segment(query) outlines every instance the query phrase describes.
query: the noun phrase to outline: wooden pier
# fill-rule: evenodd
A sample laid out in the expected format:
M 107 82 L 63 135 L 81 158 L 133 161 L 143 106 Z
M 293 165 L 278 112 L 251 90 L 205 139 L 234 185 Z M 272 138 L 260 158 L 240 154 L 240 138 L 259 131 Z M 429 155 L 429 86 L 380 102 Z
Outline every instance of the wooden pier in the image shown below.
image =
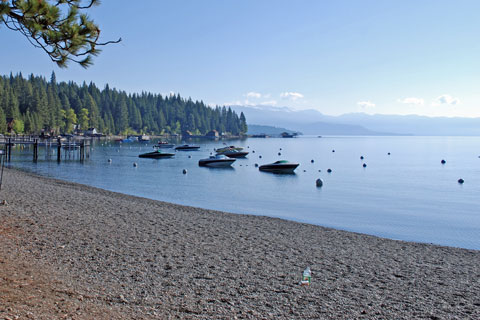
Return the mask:
M 62 158 L 62 154 L 64 154 L 66 158 L 78 158 L 78 160 L 82 162 L 89 157 L 90 153 L 91 142 L 90 139 L 77 139 L 73 137 L 65 139 L 66 138 L 50 138 L 46 139 L 38 136 L 5 136 L 0 138 L 0 145 L 4 145 L 5 156 L 7 161 L 11 161 L 12 152 L 12 148 L 17 145 L 28 146 L 33 146 L 33 161 L 35 162 L 38 160 L 39 148 L 44 148 L 46 156 L 53 152 L 51 150 L 56 150 L 57 161 L 60 162 Z

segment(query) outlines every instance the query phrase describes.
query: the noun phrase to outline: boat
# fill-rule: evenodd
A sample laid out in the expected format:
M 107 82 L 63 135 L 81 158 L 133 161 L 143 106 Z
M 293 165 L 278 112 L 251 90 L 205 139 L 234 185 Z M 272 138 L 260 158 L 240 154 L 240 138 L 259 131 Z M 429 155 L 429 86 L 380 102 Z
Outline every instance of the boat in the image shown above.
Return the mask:
M 275 173 L 293 173 L 294 171 L 299 165 L 298 163 L 292 163 L 286 160 L 280 160 L 270 164 L 266 164 L 259 167 L 259 171 L 263 171 Z
M 224 155 L 231 158 L 245 158 L 249 153 L 250 152 L 238 151 L 233 149 L 222 152 L 218 152 L 218 150 L 217 149 L 217 154 L 220 155 Z
M 160 141 L 153 147 L 156 148 L 173 148 L 174 146 L 175 145 L 164 141 Z
M 185 144 L 185 145 L 175 147 L 175 150 L 186 151 L 190 151 L 197 150 L 201 147 L 198 146 L 190 145 Z
M 144 134 L 145 135 L 142 135 L 138 137 L 138 141 L 142 142 L 146 142 L 150 141 L 150 137 L 149 136 Z
M 216 150 L 217 153 L 220 153 L 231 150 L 242 151 L 243 149 L 243 147 L 236 147 L 232 145 L 233 146 L 228 146 L 217 149 Z
M 285 132 L 281 133 L 281 137 L 284 138 L 292 138 L 296 136 L 296 133 L 292 133 Z
M 140 158 L 152 158 L 156 159 L 163 158 L 170 158 L 174 156 L 176 154 L 172 153 L 166 153 L 162 152 L 159 150 L 155 150 L 155 151 L 142 154 L 139 155 Z
M 199 166 L 218 167 L 227 167 L 231 166 L 232 163 L 236 161 L 236 159 L 233 159 L 223 155 L 214 155 L 216 156 L 211 156 L 208 158 L 199 160 Z

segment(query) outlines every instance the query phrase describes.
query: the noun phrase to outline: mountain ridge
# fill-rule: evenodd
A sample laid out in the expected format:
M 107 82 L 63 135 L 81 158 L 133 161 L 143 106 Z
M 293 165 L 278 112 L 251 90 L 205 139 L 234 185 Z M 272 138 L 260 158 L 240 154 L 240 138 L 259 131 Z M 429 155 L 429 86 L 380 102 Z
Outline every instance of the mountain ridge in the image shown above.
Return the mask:
M 284 127 L 307 134 L 366 135 L 427 135 L 480 136 L 480 118 L 450 117 L 430 117 L 422 115 L 398 115 L 376 114 L 372 115 L 360 112 L 344 114 L 337 116 L 326 115 L 317 110 L 311 109 L 295 111 L 287 107 L 265 106 L 231 106 L 233 110 L 244 113 L 249 123 Z

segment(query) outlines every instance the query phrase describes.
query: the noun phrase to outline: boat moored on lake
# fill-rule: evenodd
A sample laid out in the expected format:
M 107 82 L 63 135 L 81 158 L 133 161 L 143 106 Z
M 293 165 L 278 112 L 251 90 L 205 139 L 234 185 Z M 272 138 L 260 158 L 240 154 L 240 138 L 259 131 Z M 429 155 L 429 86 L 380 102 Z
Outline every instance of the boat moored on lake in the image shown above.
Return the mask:
M 224 155 L 230 158 L 244 158 L 250 153 L 248 152 L 240 151 L 232 149 L 227 150 L 222 152 L 219 152 L 217 149 L 217 154 L 220 155 Z
M 156 159 L 165 158 L 170 158 L 174 156 L 176 154 L 172 153 L 168 153 L 162 152 L 159 150 L 155 150 L 155 151 L 142 154 L 139 155 L 140 158 L 152 158 Z
M 232 165 L 232 163 L 236 161 L 236 159 L 233 159 L 223 155 L 214 155 L 216 156 L 211 156 L 208 158 L 199 160 L 199 166 L 216 167 L 228 167 Z
M 166 142 L 167 141 L 159 141 L 155 146 L 154 144 L 154 148 L 173 148 L 174 146 L 174 144 Z
M 232 145 L 233 146 L 228 146 L 220 148 L 215 150 L 217 153 L 221 153 L 223 152 L 232 150 L 241 151 L 243 150 L 243 147 L 236 147 Z
M 259 168 L 260 172 L 261 171 L 276 173 L 294 173 L 294 170 L 300 165 L 297 163 L 292 163 L 286 160 L 280 160 L 270 164 L 261 165 Z
M 201 146 L 189 145 L 185 144 L 185 145 L 175 147 L 175 150 L 184 151 L 194 151 L 199 149 L 200 147 Z

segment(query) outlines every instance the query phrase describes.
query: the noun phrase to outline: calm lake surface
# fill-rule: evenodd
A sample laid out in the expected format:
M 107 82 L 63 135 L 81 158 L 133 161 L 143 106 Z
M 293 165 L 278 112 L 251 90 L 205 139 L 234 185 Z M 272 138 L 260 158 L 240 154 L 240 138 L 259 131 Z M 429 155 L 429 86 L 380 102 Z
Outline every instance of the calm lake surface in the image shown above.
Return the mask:
M 243 147 L 250 153 L 246 159 L 238 159 L 231 169 L 198 167 L 198 160 L 209 156 L 215 149 L 224 146 L 222 141 L 192 141 L 201 147 L 199 151 L 179 151 L 172 159 L 139 159 L 138 154 L 151 151 L 153 143 L 121 143 L 110 141 L 96 141 L 89 159 L 83 163 L 68 157 L 58 164 L 54 153 L 49 156 L 41 147 L 38 163 L 32 163 L 32 150 L 15 148 L 10 165 L 47 176 L 89 185 L 113 191 L 169 202 L 237 213 L 271 216 L 389 238 L 475 249 L 480 250 L 480 137 L 300 137 L 289 139 L 278 138 L 231 140 L 225 143 Z M 284 159 L 300 163 L 294 175 L 282 175 L 260 172 L 255 166 L 275 161 Z M 315 182 L 320 177 L 324 182 L 323 188 L 317 188 Z M 456 182 L 460 177 L 466 181 L 463 185 Z M 174 149 L 162 149 L 168 153 Z M 443 158 L 447 164 L 440 164 Z

